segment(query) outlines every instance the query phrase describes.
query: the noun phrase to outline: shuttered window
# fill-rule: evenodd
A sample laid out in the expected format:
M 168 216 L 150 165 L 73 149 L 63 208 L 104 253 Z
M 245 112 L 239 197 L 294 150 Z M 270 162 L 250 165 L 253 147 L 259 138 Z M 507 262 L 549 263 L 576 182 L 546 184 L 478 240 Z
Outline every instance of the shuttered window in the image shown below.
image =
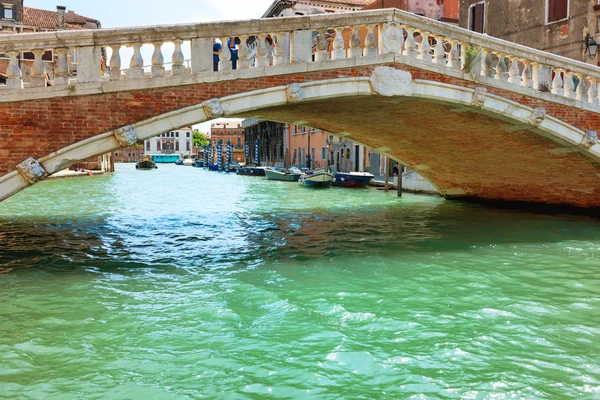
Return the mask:
M 568 12 L 569 0 L 548 0 L 548 22 L 552 22 L 562 20 L 568 18 Z
M 478 3 L 470 6 L 470 24 L 469 29 L 476 32 L 480 33 L 484 33 L 484 25 L 485 7 L 485 3 Z

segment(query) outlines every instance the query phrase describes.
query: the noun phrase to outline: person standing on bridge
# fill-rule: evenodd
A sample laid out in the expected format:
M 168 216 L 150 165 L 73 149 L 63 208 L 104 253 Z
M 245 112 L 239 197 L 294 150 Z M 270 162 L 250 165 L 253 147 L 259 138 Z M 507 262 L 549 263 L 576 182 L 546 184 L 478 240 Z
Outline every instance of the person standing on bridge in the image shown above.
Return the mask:
M 237 62 L 239 58 L 238 51 L 238 43 L 237 40 L 240 40 L 234 37 L 230 37 L 228 41 L 228 46 L 231 53 L 231 57 L 232 69 L 235 70 L 237 69 Z
M 214 71 L 218 71 L 219 63 L 220 59 L 219 58 L 219 52 L 221 49 L 222 45 L 216 40 L 218 39 L 213 39 L 213 69 Z

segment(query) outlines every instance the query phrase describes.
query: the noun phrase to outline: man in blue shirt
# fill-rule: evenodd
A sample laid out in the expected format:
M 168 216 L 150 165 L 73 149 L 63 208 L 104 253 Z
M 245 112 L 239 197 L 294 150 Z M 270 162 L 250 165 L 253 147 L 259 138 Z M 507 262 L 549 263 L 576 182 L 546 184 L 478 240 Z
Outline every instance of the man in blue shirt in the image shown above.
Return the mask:
M 214 71 L 218 71 L 219 61 L 219 51 L 220 51 L 222 47 L 221 43 L 217 42 L 215 38 L 213 41 L 213 69 Z

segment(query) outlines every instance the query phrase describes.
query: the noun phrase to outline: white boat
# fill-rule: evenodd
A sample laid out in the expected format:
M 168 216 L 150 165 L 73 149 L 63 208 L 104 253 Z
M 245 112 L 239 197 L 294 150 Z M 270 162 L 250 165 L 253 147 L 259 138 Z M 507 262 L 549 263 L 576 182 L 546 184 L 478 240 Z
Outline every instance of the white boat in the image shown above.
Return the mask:
M 315 171 L 311 174 L 304 175 L 300 179 L 300 181 L 303 185 L 311 187 L 325 187 L 330 185 L 334 180 L 334 176 L 331 174 L 322 170 L 320 171 Z
M 183 160 L 183 165 L 186 166 L 193 166 L 195 162 L 193 159 L 189 158 Z

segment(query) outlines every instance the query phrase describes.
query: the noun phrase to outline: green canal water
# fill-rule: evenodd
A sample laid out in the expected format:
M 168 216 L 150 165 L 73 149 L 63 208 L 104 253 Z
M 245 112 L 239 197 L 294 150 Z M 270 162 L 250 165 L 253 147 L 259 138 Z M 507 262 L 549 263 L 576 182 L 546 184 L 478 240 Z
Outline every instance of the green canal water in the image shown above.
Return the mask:
M 256 399 L 260 398 L 371 399 L 600 398 L 600 221 L 586 217 L 544 215 L 494 209 L 410 194 L 400 199 L 377 190 L 309 189 L 294 184 L 209 172 L 189 167 L 163 166 L 154 171 L 136 171 L 133 165 L 120 165 L 114 175 L 46 181 L 0 204 L 0 398 L 39 399 Z

